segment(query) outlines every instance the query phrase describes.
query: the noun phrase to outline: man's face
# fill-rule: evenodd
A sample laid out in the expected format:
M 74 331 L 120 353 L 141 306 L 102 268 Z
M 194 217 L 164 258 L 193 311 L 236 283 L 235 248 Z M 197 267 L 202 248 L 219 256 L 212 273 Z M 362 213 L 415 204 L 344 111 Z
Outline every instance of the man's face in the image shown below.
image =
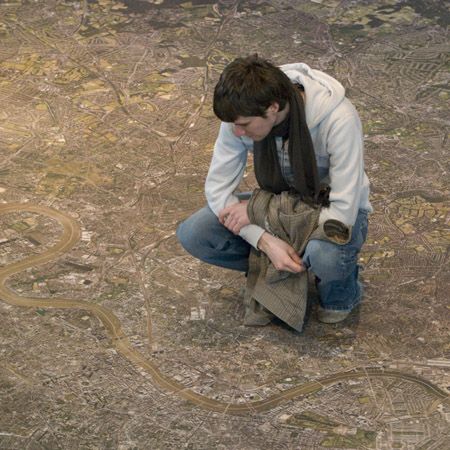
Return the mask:
M 255 141 L 261 141 L 268 135 L 275 124 L 277 118 L 278 104 L 274 102 L 266 111 L 266 117 L 254 116 L 239 116 L 234 122 L 234 134 L 238 137 L 246 136 Z

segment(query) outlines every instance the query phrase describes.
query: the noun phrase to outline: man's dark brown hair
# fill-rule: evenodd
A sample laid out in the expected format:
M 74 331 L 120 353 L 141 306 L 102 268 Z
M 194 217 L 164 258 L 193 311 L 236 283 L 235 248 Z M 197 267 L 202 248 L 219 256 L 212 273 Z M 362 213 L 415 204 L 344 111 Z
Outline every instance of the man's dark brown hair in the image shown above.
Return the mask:
M 284 109 L 289 97 L 291 83 L 288 77 L 277 67 L 268 61 L 259 57 L 255 54 L 247 57 L 241 57 L 234 60 L 224 69 L 214 90 L 213 109 L 217 117 L 225 122 L 233 122 L 240 116 L 244 117 L 255 116 L 266 117 L 266 110 L 274 102 L 279 104 L 280 110 Z

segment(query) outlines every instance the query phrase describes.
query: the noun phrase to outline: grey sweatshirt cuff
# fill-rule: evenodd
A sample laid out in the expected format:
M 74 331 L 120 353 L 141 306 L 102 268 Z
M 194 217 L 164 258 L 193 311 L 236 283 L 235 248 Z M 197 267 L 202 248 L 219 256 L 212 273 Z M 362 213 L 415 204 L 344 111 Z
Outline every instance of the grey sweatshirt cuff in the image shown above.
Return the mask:
M 257 249 L 257 244 L 261 236 L 265 231 L 265 230 L 257 225 L 253 224 L 249 224 L 241 229 L 239 235 L 251 245 L 256 249 Z

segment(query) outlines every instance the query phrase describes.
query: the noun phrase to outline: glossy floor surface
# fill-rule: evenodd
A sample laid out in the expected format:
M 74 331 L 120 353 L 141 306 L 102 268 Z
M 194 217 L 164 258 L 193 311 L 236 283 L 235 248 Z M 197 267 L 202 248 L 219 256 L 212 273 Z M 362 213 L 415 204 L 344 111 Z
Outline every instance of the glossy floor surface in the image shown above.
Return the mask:
M 414 449 L 450 449 L 449 360 L 449 151 L 448 131 L 449 75 L 448 2 L 435 0 L 315 1 L 148 0 L 30 1 L 0 1 L 0 299 L 0 449 Z M 237 56 L 256 52 L 278 64 L 303 61 L 340 79 L 364 123 L 367 174 L 371 180 L 374 211 L 370 219 L 369 237 L 361 255 L 365 300 L 355 313 L 339 325 L 319 324 L 314 303 L 304 330 L 300 335 L 278 322 L 262 328 L 243 327 L 242 275 L 204 265 L 185 253 L 175 239 L 175 225 L 204 204 L 203 185 L 219 124 L 211 109 L 212 90 L 223 67 Z M 250 169 L 241 188 L 247 190 L 255 185 Z

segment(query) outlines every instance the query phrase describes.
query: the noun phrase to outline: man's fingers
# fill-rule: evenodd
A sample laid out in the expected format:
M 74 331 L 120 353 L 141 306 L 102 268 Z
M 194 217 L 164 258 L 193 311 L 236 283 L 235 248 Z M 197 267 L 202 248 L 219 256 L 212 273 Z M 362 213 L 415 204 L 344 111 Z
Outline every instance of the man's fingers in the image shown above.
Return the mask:
M 233 228 L 238 224 L 238 221 L 233 217 L 229 215 L 230 216 L 227 216 L 224 222 L 224 224 L 227 228 L 231 230 Z
M 300 264 L 296 263 L 295 262 L 291 260 L 291 261 L 288 266 L 291 272 L 297 273 L 302 272 L 303 268 Z
M 242 227 L 237 219 L 230 215 L 227 215 L 222 223 L 228 230 L 237 235 Z
M 289 257 L 290 257 L 291 263 L 290 261 L 289 267 L 294 269 L 296 273 L 297 272 L 300 272 L 304 270 L 304 265 L 303 267 L 302 261 L 298 254 L 295 250 L 294 248 L 290 247 L 287 252 Z
M 235 234 L 239 234 L 241 228 L 242 228 L 239 222 L 240 221 L 235 221 L 229 229 Z
M 299 273 L 305 270 L 304 266 L 302 264 L 300 259 L 296 253 L 294 254 L 298 257 L 298 261 L 295 259 L 289 254 L 290 258 L 285 260 L 284 263 L 284 268 L 280 270 L 283 270 L 295 273 Z
M 298 254 L 293 247 L 289 246 L 287 250 L 287 252 L 290 257 L 290 258 L 299 263 L 301 263 L 301 260 Z
M 292 259 L 293 260 L 297 263 L 301 265 L 302 264 L 302 260 L 301 259 L 295 250 L 293 250 L 290 254 L 290 256 Z
M 218 218 L 219 216 L 219 221 L 223 224 L 228 215 L 228 211 L 226 210 L 229 208 L 223 208 L 219 213 Z
M 294 266 L 297 273 L 305 271 L 306 269 L 302 262 L 301 258 L 299 257 L 297 253 L 295 253 L 295 257 L 293 259 Z

